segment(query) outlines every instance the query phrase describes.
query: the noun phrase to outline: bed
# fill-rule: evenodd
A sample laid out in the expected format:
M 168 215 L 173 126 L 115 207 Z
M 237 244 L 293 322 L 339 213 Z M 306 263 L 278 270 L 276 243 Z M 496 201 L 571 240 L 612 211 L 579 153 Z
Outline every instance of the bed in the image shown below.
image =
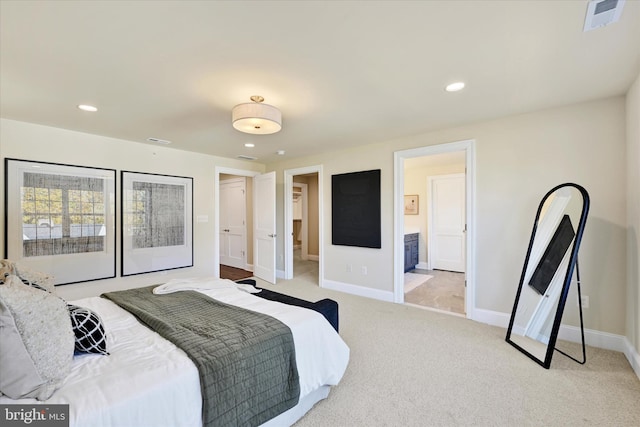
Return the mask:
M 106 332 L 109 355 L 85 354 L 73 356 L 69 373 L 60 387 L 45 402 L 34 399 L 11 399 L 6 396 L 0 397 L 0 404 L 14 403 L 35 404 L 69 404 L 71 426 L 124 426 L 203 426 L 203 393 L 199 369 L 184 351 L 144 325 L 132 314 L 110 299 L 102 297 L 92 297 L 70 302 L 77 306 L 84 307 L 98 314 Z M 224 304 L 268 316 L 286 325 L 291 332 L 295 354 L 296 380 L 299 391 L 292 406 L 259 425 L 266 426 L 282 426 L 291 425 L 305 414 L 314 404 L 328 396 L 330 387 L 339 383 L 347 367 L 349 356 L 349 349 L 326 317 L 316 311 L 259 297 L 253 293 L 259 291 L 250 285 L 217 279 L 190 279 L 167 282 L 162 288 L 155 287 L 159 297 L 163 294 L 199 294 Z M 238 424 L 253 425 L 244 421 Z

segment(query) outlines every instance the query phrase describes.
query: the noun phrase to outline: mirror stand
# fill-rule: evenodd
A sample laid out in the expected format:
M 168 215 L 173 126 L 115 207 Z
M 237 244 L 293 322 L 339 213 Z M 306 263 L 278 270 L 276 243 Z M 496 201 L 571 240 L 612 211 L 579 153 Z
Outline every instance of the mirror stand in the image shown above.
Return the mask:
M 581 284 L 578 259 L 576 259 L 576 277 L 578 300 L 580 323 L 581 340 L 582 350 L 582 360 L 579 360 L 556 347 L 555 350 L 567 357 L 575 361 L 580 364 L 586 364 L 586 349 L 584 332 L 583 313 L 582 309 Z

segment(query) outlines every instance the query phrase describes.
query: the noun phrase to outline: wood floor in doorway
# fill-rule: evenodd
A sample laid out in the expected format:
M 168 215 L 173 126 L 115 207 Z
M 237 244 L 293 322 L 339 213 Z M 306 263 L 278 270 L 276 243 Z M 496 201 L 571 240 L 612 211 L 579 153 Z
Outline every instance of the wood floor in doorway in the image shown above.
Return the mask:
M 239 280 L 251 277 L 253 277 L 253 272 L 248 271 L 238 268 L 224 265 L 220 264 L 220 278 L 222 279 Z

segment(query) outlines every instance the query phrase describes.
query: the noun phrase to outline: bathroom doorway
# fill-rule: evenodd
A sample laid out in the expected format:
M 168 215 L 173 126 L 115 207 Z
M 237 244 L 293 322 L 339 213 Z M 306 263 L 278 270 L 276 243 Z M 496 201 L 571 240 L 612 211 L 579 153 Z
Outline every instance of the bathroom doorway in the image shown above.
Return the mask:
M 396 174 L 395 181 L 395 248 L 394 301 L 400 302 L 471 318 L 474 305 L 474 267 L 473 227 L 474 221 L 473 188 L 474 178 L 473 173 L 474 141 L 462 141 L 457 143 L 444 144 L 403 151 L 395 153 Z M 449 188 L 451 182 L 441 179 L 444 198 L 434 198 L 434 193 L 440 190 L 432 184 L 440 178 L 447 178 L 462 175 L 462 186 Z M 434 199 L 438 203 L 463 202 L 453 207 L 446 205 L 440 214 L 434 206 Z M 405 197 L 409 197 L 416 203 L 409 209 L 405 209 Z M 455 258 L 459 264 L 447 263 Z M 412 261 L 406 262 L 407 256 L 412 256 Z M 439 253 L 437 260 L 432 256 Z

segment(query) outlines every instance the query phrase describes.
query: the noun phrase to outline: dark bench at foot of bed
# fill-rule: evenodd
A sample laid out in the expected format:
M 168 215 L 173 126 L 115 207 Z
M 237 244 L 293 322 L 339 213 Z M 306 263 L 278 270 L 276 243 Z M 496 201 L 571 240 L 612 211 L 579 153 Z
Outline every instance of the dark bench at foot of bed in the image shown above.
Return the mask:
M 311 302 L 265 289 L 257 287 L 255 279 L 245 279 L 236 281 L 236 283 L 243 284 L 248 284 L 262 290 L 258 293 L 253 295 L 269 300 L 280 302 L 291 305 L 307 308 L 318 312 L 323 315 L 336 331 L 337 333 L 339 331 L 338 310 L 338 304 L 336 301 L 329 299 L 325 299 L 315 302 Z

